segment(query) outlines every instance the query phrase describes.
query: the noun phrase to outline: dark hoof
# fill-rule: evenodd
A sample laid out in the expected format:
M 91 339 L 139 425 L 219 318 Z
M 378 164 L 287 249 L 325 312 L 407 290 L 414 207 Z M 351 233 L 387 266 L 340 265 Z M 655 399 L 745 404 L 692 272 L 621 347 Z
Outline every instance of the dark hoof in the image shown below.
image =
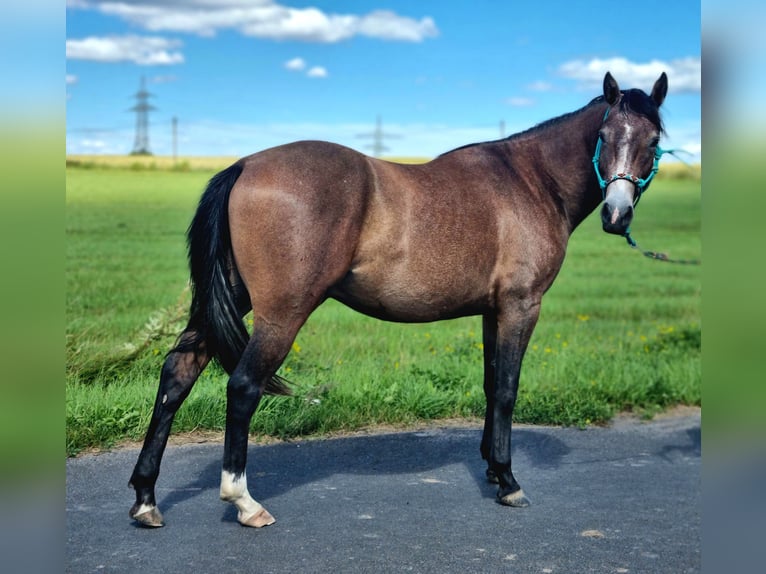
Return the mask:
M 494 484 L 498 484 L 499 480 L 497 475 L 493 470 L 488 468 L 486 471 L 486 475 L 487 479 L 488 482 Z
M 518 491 L 503 495 L 499 491 L 498 494 L 497 499 L 500 504 L 513 507 L 528 507 L 531 503 L 524 493 L 522 489 L 516 490 Z
M 130 517 L 145 526 L 155 528 L 164 526 L 164 521 L 162 516 L 156 506 L 147 507 L 146 505 L 135 503 L 129 512 Z

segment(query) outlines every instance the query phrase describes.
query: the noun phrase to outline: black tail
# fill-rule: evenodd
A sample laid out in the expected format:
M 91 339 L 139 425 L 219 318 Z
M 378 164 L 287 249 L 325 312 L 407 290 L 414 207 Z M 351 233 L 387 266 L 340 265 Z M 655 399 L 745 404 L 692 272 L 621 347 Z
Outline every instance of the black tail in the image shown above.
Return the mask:
M 191 278 L 192 292 L 189 326 L 194 332 L 194 337 L 182 337 L 172 351 L 197 352 L 205 345 L 207 352 L 216 358 L 230 375 L 236 367 L 250 338 L 242 317 L 244 305 L 237 305 L 237 299 L 247 295 L 243 285 L 233 287 L 230 280 L 234 266 L 229 228 L 228 207 L 230 192 L 243 170 L 242 164 L 238 162 L 217 174 L 210 180 L 187 232 L 188 254 Z M 264 391 L 270 394 L 291 394 L 285 380 L 275 376 L 268 382 Z

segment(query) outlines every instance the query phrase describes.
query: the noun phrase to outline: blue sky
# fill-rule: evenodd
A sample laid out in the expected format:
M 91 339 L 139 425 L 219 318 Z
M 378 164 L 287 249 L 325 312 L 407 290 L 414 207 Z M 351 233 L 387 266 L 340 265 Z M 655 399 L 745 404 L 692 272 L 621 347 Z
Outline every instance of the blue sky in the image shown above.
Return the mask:
M 433 156 L 463 144 L 506 136 L 578 108 L 600 93 L 604 73 L 609 69 L 623 88 L 636 87 L 649 91 L 662 70 L 669 74 L 670 91 L 663 109 L 668 136 L 662 146 L 686 149 L 698 161 L 701 145 L 700 2 L 644 0 L 640 4 L 585 0 L 536 2 L 476 0 L 467 1 L 341 0 L 143 0 L 133 1 L 67 0 L 66 61 L 67 153 L 126 154 L 132 150 L 135 132 L 134 96 L 144 77 L 155 110 L 150 115 L 150 149 L 159 156 L 172 154 L 172 118 L 178 118 L 178 155 L 240 156 L 297 139 L 324 139 L 371 153 L 371 137 L 377 116 L 381 116 L 388 156 Z

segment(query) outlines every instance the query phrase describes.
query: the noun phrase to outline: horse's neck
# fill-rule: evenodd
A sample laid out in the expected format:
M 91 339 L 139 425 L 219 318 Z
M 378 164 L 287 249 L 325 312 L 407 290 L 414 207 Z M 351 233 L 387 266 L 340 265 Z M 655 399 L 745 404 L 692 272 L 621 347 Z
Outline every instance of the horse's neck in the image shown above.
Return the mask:
M 545 175 L 546 191 L 559 196 L 566 210 L 571 232 L 596 208 L 601 199 L 601 193 L 596 179 L 592 161 L 605 108 L 598 104 L 591 104 L 581 110 L 541 128 L 536 132 L 531 133 L 519 144 L 536 147 L 536 159 L 540 169 Z

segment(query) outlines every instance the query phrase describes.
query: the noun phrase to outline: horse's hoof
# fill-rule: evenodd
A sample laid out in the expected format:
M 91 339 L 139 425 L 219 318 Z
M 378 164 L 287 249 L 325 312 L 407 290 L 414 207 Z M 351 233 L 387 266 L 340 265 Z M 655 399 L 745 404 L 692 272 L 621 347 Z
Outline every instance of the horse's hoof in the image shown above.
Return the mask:
M 514 507 L 526 507 L 530 505 L 530 501 L 529 500 L 524 493 L 523 490 L 520 489 L 516 491 L 502 496 L 498 492 L 498 502 L 504 505 Z
M 493 470 L 488 468 L 486 471 L 486 475 L 487 479 L 488 482 L 494 484 L 498 484 L 499 480 L 497 475 Z
M 145 526 L 155 528 L 164 526 L 164 519 L 156 506 L 149 506 L 135 503 L 129 512 L 130 517 Z
M 246 519 L 239 518 L 240 525 L 251 527 L 259 528 L 273 524 L 276 519 L 264 508 L 261 509 Z

